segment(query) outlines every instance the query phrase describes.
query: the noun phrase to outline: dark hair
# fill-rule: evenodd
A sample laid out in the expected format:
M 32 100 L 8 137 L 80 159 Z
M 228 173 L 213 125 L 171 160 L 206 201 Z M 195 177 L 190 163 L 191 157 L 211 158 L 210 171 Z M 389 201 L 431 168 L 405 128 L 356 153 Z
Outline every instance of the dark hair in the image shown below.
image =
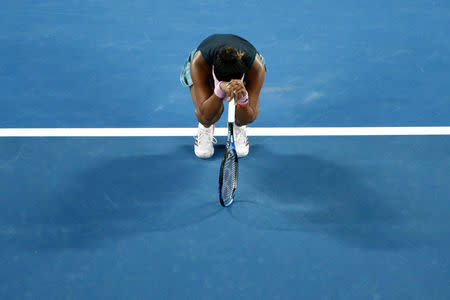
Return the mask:
M 216 76 L 219 81 L 229 81 L 232 79 L 241 79 L 243 74 L 247 72 L 248 69 L 242 60 L 244 53 L 234 48 L 230 47 L 222 47 L 218 52 L 213 63 L 214 67 L 214 72 Z

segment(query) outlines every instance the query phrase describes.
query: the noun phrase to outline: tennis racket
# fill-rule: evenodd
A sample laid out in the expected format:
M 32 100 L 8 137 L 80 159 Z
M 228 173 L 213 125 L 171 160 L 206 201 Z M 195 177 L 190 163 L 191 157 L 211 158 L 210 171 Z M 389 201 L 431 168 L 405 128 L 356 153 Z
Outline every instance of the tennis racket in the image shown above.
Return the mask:
M 238 159 L 235 147 L 234 139 L 233 126 L 235 119 L 235 102 L 233 98 L 228 105 L 228 135 L 226 147 L 224 155 L 221 164 L 219 178 L 219 196 L 221 205 L 225 207 L 229 206 L 233 203 L 238 181 Z

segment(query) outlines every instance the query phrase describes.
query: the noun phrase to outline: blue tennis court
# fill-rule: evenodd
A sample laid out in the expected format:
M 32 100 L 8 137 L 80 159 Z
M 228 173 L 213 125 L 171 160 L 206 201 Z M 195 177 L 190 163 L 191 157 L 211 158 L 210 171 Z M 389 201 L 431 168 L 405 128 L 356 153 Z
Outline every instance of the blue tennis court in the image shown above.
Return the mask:
M 186 137 L 0 137 L 0 299 L 450 299 L 450 135 L 374 136 L 250 136 L 250 155 L 239 160 L 239 184 L 234 205 L 224 209 L 218 202 L 218 175 L 226 138 L 219 135 L 213 158 L 201 161 L 193 153 L 194 138 Z M 267 60 L 267 74 L 260 100 L 260 116 L 250 127 L 261 128 L 449 126 L 450 76 L 450 3 L 439 1 L 291 1 L 212 2 L 198 1 L 6 1 L 0 13 L 0 125 L 1 129 L 28 128 L 164 128 L 193 128 L 197 125 L 190 93 L 179 82 L 180 69 L 191 50 L 210 33 L 235 33 L 251 41 Z M 216 125 L 226 127 L 226 114 Z

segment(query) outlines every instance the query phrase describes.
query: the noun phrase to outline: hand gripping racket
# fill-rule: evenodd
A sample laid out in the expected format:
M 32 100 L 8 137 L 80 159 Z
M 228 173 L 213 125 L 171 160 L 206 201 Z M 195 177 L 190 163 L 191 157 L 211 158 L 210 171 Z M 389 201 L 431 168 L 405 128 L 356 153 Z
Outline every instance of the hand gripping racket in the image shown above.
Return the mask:
M 219 196 L 221 205 L 225 207 L 229 206 L 233 203 L 238 181 L 238 159 L 235 147 L 234 139 L 233 126 L 235 119 L 235 102 L 233 98 L 228 105 L 228 137 L 225 152 L 221 164 L 219 178 Z

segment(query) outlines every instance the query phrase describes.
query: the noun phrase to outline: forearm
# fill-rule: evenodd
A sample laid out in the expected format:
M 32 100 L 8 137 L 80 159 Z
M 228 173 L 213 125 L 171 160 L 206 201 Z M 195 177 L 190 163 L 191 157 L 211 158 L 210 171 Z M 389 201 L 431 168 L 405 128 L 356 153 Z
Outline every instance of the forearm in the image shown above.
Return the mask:
M 213 93 L 209 98 L 204 101 L 198 106 L 199 112 L 206 121 L 207 119 L 207 123 L 214 123 L 216 120 L 218 114 L 223 111 L 223 103 L 222 99 L 221 99 Z

